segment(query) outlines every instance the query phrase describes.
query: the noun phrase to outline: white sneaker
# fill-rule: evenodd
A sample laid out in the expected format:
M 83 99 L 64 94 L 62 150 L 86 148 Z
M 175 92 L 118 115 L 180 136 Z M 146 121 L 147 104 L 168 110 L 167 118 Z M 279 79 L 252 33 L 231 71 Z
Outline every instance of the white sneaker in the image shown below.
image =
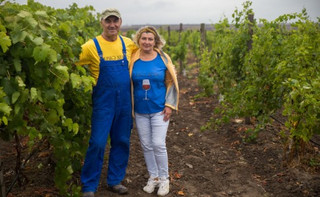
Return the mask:
M 160 196 L 164 196 L 168 194 L 169 192 L 169 179 L 167 178 L 162 178 L 160 179 L 159 188 L 157 194 Z
M 148 179 L 147 185 L 143 188 L 144 191 L 148 193 L 152 193 L 157 186 L 158 186 L 159 182 L 159 178 L 155 178 L 151 177 Z

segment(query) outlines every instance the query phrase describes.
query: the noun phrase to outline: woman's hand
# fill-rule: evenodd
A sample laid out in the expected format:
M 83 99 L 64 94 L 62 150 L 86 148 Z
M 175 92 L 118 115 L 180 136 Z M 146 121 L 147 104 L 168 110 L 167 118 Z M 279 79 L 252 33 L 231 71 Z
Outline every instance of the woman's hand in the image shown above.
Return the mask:
M 163 119 L 165 122 L 169 120 L 171 116 L 172 112 L 172 109 L 168 107 L 165 107 L 163 111 L 162 110 L 161 114 L 164 114 L 164 118 Z

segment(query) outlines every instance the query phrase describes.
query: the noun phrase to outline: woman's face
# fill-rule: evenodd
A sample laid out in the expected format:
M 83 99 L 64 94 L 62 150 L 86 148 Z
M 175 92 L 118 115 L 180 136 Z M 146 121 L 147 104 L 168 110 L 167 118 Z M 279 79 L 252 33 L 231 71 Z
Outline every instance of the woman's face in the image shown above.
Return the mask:
M 139 41 L 139 47 L 142 49 L 140 50 L 148 51 L 152 51 L 154 49 L 155 43 L 155 37 L 153 33 L 147 32 L 143 32 L 145 33 L 142 33 L 140 38 Z

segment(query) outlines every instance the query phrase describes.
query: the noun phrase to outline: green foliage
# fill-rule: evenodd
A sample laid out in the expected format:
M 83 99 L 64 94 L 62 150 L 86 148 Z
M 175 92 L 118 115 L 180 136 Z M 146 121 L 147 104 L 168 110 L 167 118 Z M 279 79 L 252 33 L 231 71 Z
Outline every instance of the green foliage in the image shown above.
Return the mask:
M 199 55 L 200 45 L 200 40 L 197 39 L 201 37 L 200 36 L 199 33 L 194 31 L 181 31 L 183 32 L 175 31 L 171 31 L 170 33 L 170 37 L 168 33 L 164 33 L 162 29 L 160 29 L 161 34 L 163 35 L 166 40 L 168 44 L 168 45 L 165 46 L 164 50 L 166 50 L 170 55 L 173 61 L 178 68 L 181 74 L 183 72 L 182 71 L 187 69 L 186 66 L 186 59 L 190 48 L 191 48 L 195 55 Z M 191 38 L 193 42 L 190 43 Z
M 197 59 L 198 62 L 201 58 L 201 55 L 200 51 L 201 41 L 200 32 L 198 31 L 191 31 L 189 35 L 188 41 L 187 44 L 188 42 L 188 47 Z
M 0 73 L 0 116 L 1 138 L 9 140 L 16 131 L 19 135 L 28 136 L 30 148 L 37 141 L 44 137 L 48 139 L 53 148 L 56 165 L 55 174 L 55 183 L 63 196 L 79 196 L 80 189 L 76 182 L 71 181 L 73 173 L 80 170 L 81 162 L 84 157 L 90 129 L 91 112 L 91 92 L 94 79 L 88 75 L 85 69 L 74 65 L 81 51 L 81 45 L 87 40 L 97 35 L 100 30 L 99 20 L 91 13 L 95 10 L 91 7 L 78 8 L 75 3 L 66 9 L 54 9 L 29 0 L 27 5 L 23 5 L 7 2 L 0 6 L 0 60 L 1 64 Z
M 126 37 L 133 39 L 133 37 L 136 32 L 135 30 L 128 30 L 126 33 Z
M 8 116 L 12 110 L 10 106 L 5 102 L 4 98 L 6 95 L 3 91 L 1 86 L 0 88 L 0 126 L 4 126 L 8 125 Z M 15 100 L 17 99 L 15 98 L 20 96 L 16 94 L 15 95 L 13 99 Z M 4 138 L 4 132 L 3 134 L 2 131 L 0 136 Z
M 94 80 L 83 67 L 74 67 L 84 42 L 100 33 L 99 16 L 93 15 L 94 7 L 79 8 L 75 3 L 66 9 L 54 9 L 29 0 L 27 6 L 1 1 L 0 10 L 0 138 L 10 140 L 14 133 L 29 137 L 29 147 L 46 136 L 53 148 L 56 165 L 54 180 L 63 196 L 80 196 L 80 187 L 72 177 L 75 172 L 79 171 L 83 160 L 89 135 L 91 115 L 91 93 Z M 167 42 L 164 50 L 169 53 L 176 65 L 180 65 L 180 71 L 186 69 L 185 64 L 188 53 L 193 53 L 200 65 L 198 79 L 205 95 L 210 96 L 215 94 L 219 95 L 221 107 L 214 110 L 216 114 L 222 115 L 221 119 L 213 118 L 216 124 L 226 122 L 235 117 L 255 117 L 257 121 L 256 127 L 247 131 L 247 141 L 255 140 L 257 133 L 271 121 L 270 115 L 281 109 L 287 120 L 285 124 L 296 144 L 302 141 L 308 142 L 314 134 L 320 134 L 320 65 L 320 35 L 319 24 L 310 21 L 304 8 L 301 13 L 283 15 L 271 22 L 261 19 L 262 26 L 257 26 L 256 21 L 250 22 L 248 16 L 253 14 L 250 2 L 245 2 L 242 10 L 235 9 L 231 25 L 227 19 L 222 19 L 215 27 L 214 31 L 206 32 L 206 46 L 200 50 L 201 40 L 199 31 L 168 32 L 161 28 L 159 32 Z M 209 122 L 202 130 L 212 126 L 213 122 Z M 291 27 L 285 26 L 292 20 Z M 128 31 L 129 37 L 135 31 Z
M 185 63 L 187 52 L 187 44 L 188 32 L 181 32 L 179 36 L 179 39 L 177 43 L 171 47 L 170 48 L 170 52 L 172 55 L 171 57 L 173 61 L 175 61 L 179 62 L 179 69 L 181 73 L 185 68 Z
M 319 109 L 320 95 L 319 90 L 320 52 L 319 43 L 320 35 L 319 24 L 309 20 L 305 9 L 300 13 L 289 14 L 281 16 L 271 22 L 261 20 L 262 25 L 258 26 L 255 21 L 250 22 L 248 16 L 253 14 L 250 2 L 246 2 L 242 11 L 236 10 L 233 15 L 234 25 L 230 25 L 226 18 L 215 25 L 216 30 L 212 34 L 212 46 L 203 52 L 200 64 L 199 83 L 204 89 L 207 95 L 220 94 L 222 105 L 219 112 L 225 120 L 235 117 L 256 117 L 257 121 L 256 128 L 249 131 L 249 140 L 254 139 L 262 128 L 271 121 L 270 116 L 280 109 L 283 113 L 287 118 L 286 126 L 298 145 L 301 140 L 308 142 L 314 134 L 319 134 L 320 118 Z M 288 26 L 290 20 L 295 21 Z M 249 32 L 253 33 L 251 37 Z

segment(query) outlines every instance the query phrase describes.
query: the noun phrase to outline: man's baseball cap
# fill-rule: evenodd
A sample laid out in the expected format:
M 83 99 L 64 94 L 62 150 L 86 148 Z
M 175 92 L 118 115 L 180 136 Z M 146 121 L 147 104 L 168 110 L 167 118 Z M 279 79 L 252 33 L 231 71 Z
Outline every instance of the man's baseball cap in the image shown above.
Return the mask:
M 114 8 L 110 8 L 106 9 L 103 13 L 102 11 L 101 19 L 105 20 L 107 18 L 110 16 L 115 16 L 119 18 L 121 18 L 121 16 L 119 10 L 118 10 Z

